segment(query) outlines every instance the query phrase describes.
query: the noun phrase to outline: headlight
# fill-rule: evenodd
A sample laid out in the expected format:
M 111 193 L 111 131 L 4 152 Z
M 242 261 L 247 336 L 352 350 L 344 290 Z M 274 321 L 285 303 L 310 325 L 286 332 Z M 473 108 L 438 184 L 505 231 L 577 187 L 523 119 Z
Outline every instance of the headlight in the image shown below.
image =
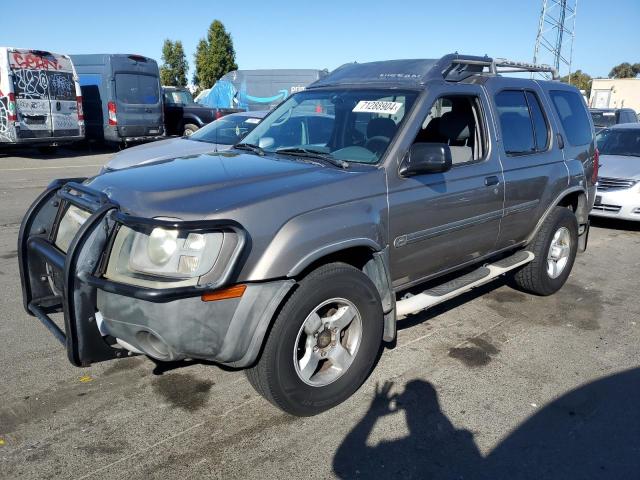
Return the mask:
M 224 232 L 195 233 L 157 227 L 149 232 L 137 231 L 123 225 L 118 232 L 113 245 L 105 276 L 111 279 L 144 286 L 165 287 L 196 284 L 199 278 L 211 270 L 215 264 L 222 248 Z
M 73 239 L 80 228 L 89 217 L 90 217 L 91 213 L 81 209 L 71 204 L 63 216 L 59 224 L 55 241 L 55 245 L 66 254 Z

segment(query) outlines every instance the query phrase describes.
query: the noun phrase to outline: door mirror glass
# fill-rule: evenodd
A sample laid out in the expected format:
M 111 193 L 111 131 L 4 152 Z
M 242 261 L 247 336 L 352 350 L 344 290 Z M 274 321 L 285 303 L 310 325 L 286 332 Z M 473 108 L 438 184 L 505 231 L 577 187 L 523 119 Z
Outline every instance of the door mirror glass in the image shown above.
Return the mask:
M 275 143 L 275 142 L 274 138 L 270 137 L 261 137 L 259 140 L 259 147 L 263 149 L 267 149 L 272 147 Z
M 407 177 L 416 175 L 434 173 L 439 173 L 447 171 L 452 168 L 452 160 L 451 151 L 449 145 L 441 143 L 414 143 L 405 157 L 400 168 L 400 175 Z

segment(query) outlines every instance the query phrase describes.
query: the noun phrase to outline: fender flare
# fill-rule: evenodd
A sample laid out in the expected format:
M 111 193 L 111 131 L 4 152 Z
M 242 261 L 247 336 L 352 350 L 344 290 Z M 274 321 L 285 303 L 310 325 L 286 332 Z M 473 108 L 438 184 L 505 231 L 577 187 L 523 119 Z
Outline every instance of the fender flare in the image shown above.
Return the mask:
M 186 114 L 188 115 L 183 116 L 181 125 L 182 125 L 183 130 L 186 124 L 194 124 L 198 126 L 200 128 L 206 124 L 198 117 L 191 114 Z
M 554 208 L 567 196 L 574 193 L 578 192 L 588 198 L 588 194 L 587 190 L 583 187 L 579 186 L 575 186 L 566 189 L 556 196 L 554 200 L 545 211 L 538 221 L 535 228 L 525 241 L 524 244 L 527 245 L 534 239 L 542 225 L 546 219 L 551 213 Z
M 380 296 L 382 309 L 384 314 L 383 337 L 384 342 L 394 342 L 396 334 L 395 293 L 393 289 L 389 265 L 389 247 L 382 248 L 373 240 L 366 238 L 353 238 L 325 246 L 310 253 L 301 259 L 288 273 L 288 277 L 296 276 L 315 261 L 333 253 L 355 247 L 365 247 L 371 250 L 371 258 L 363 267 L 363 272 L 374 284 Z
M 287 277 L 294 277 L 300 274 L 307 267 L 317 260 L 330 254 L 355 247 L 366 247 L 371 249 L 372 253 L 380 252 L 382 249 L 378 243 L 371 239 L 362 237 L 363 238 L 355 238 L 344 240 L 323 246 L 307 254 L 292 267 L 287 274 Z

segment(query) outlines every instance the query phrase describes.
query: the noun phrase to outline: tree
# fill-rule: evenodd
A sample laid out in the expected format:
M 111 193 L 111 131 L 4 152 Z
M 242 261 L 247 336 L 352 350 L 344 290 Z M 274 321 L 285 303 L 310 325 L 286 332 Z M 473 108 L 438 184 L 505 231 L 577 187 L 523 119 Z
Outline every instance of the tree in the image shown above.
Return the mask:
M 637 77 L 640 72 L 640 63 L 631 64 L 628 62 L 624 62 L 612 68 L 609 74 L 609 78 L 633 78 Z
M 235 52 L 231 36 L 226 30 L 223 24 L 218 20 L 214 20 L 211 24 L 208 30 L 206 39 L 201 39 L 198 44 L 195 56 L 195 66 L 194 83 L 203 89 L 212 87 L 218 79 L 227 73 L 238 68 L 235 62 Z
M 188 64 L 181 40 L 173 42 L 167 38 L 164 42 L 162 52 L 162 60 L 163 64 L 160 68 L 160 76 L 162 85 L 184 87 L 187 83 L 187 78 Z
M 576 87 L 580 90 L 585 90 L 587 98 L 589 98 L 591 89 L 591 85 L 592 77 L 586 73 L 582 72 L 581 70 L 577 70 L 570 75 L 565 76 L 560 79 L 562 83 L 570 83 Z

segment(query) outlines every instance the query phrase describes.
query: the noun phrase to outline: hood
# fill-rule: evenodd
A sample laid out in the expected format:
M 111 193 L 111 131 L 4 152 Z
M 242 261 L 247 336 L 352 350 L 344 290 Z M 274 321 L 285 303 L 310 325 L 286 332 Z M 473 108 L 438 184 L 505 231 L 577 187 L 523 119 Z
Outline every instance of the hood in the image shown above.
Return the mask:
M 122 170 L 108 171 L 90 180 L 89 186 L 105 193 L 120 205 L 123 211 L 133 215 L 148 217 L 172 217 L 185 220 L 219 218 L 225 213 L 244 206 L 255 208 L 258 204 L 267 205 L 270 211 L 283 209 L 292 212 L 298 209 L 308 210 L 347 200 L 358 193 L 348 188 L 331 189 L 331 184 L 361 176 L 365 172 L 376 171 L 375 167 L 368 166 L 345 169 L 321 165 L 283 156 L 261 156 L 230 151 L 186 156 Z M 336 191 L 340 193 L 330 195 L 326 192 Z M 300 205 L 299 197 L 304 199 L 304 205 Z
M 599 177 L 605 177 L 627 179 L 640 180 L 640 157 L 612 155 L 600 155 L 600 160 Z
M 168 160 L 183 156 L 187 156 L 230 149 L 232 145 L 227 145 L 215 144 L 190 140 L 183 138 L 172 138 L 170 139 L 147 143 L 126 149 L 114 155 L 106 164 L 106 168 L 113 170 L 118 170 L 134 166 L 138 166 L 155 162 Z

